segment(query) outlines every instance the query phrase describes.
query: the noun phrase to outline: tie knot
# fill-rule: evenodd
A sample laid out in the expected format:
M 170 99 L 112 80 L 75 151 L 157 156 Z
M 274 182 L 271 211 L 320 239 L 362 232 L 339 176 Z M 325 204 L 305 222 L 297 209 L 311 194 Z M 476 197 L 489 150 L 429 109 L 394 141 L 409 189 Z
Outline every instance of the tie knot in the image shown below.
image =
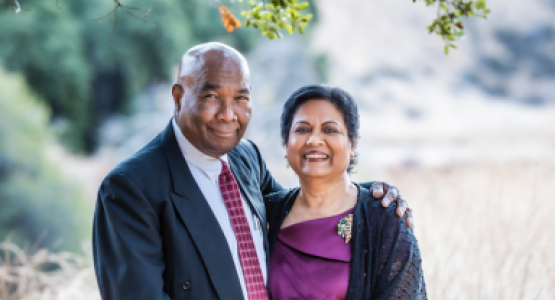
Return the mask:
M 221 160 L 220 160 L 222 164 L 222 166 L 221 175 L 228 176 L 232 173 L 231 172 L 229 166 L 225 161 Z

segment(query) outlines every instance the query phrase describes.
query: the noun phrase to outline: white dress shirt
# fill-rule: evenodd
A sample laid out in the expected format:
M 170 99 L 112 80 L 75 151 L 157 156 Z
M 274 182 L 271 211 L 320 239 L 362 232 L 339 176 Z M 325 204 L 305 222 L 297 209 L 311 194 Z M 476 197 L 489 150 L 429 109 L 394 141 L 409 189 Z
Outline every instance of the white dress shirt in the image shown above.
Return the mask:
M 174 120 L 172 119 L 173 128 L 177 142 L 182 153 L 196 182 L 205 198 L 212 210 L 228 243 L 230 251 L 232 255 L 243 293 L 245 299 L 248 299 L 247 291 L 240 261 L 236 238 L 219 188 L 218 181 L 222 166 L 220 160 L 228 162 L 227 154 L 218 159 L 208 156 L 201 152 L 196 148 L 187 140 Z M 241 196 L 245 212 L 250 228 L 264 280 L 267 282 L 267 274 L 266 257 L 263 244 L 263 232 L 258 219 L 251 209 L 242 192 Z

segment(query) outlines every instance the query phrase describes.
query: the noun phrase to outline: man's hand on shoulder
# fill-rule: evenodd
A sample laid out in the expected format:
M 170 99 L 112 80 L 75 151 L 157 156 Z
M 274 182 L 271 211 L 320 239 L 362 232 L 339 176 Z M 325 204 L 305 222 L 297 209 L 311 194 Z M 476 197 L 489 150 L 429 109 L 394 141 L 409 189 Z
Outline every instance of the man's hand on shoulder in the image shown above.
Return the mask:
M 382 198 L 382 206 L 387 207 L 393 202 L 397 202 L 397 209 L 396 211 L 398 216 L 401 217 L 406 213 L 407 215 L 406 221 L 408 227 L 413 227 L 414 222 L 413 221 L 412 209 L 408 205 L 405 199 L 400 195 L 397 187 L 389 184 L 385 182 L 374 182 L 370 189 L 374 198 Z

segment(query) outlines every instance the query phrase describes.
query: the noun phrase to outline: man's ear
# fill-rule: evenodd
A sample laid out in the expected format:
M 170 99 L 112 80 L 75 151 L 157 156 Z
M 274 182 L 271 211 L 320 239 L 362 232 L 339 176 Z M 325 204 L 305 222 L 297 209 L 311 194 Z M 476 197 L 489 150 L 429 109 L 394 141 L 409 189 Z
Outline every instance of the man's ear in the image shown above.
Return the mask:
M 172 87 L 172 94 L 174 101 L 175 106 L 179 111 L 181 104 L 181 100 L 183 96 L 184 91 L 181 85 L 179 84 L 174 84 Z

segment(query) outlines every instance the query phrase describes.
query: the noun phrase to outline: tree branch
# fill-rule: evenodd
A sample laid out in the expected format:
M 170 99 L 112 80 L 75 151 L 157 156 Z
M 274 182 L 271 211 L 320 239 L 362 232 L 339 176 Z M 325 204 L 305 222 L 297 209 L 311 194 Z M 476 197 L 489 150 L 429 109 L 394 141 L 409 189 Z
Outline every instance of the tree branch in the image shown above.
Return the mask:
M 21 7 L 18 1 L 19 0 L 8 0 L 10 6 L 13 12 L 18 13 L 21 9 Z
M 149 23 L 146 19 L 151 10 L 149 9 L 145 9 L 136 7 L 128 6 L 121 4 L 120 0 L 114 0 L 114 9 L 104 16 L 93 20 L 97 21 L 102 22 L 102 20 L 114 14 L 114 21 L 110 38 L 110 42 L 114 48 L 113 39 L 114 32 L 117 25 L 117 12 L 119 8 L 129 15 L 141 21 L 150 26 L 155 27 L 155 25 Z M 145 12 L 145 16 L 142 18 L 131 12 L 132 10 L 141 11 Z

